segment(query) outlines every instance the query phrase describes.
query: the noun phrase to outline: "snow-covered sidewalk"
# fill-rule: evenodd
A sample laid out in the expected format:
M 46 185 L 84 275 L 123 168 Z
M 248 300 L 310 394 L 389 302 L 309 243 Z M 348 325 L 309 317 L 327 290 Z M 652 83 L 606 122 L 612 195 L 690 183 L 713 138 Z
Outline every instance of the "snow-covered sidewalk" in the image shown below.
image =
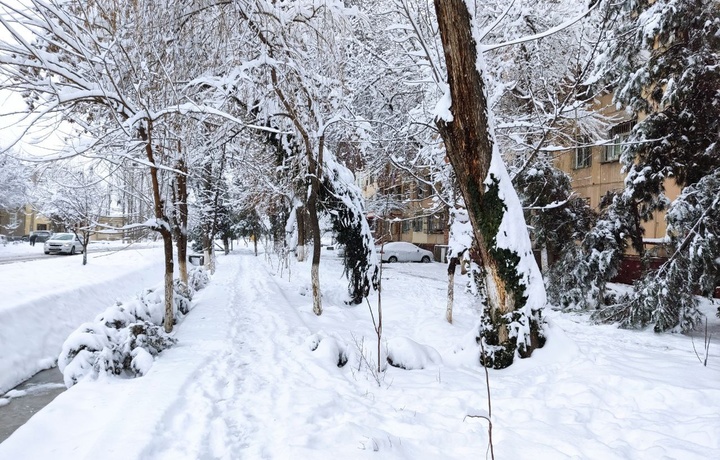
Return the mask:
M 455 325 L 444 322 L 444 264 L 400 264 L 387 266 L 384 275 L 385 330 L 389 346 L 406 337 L 438 351 L 443 362 L 412 371 L 389 367 L 379 382 L 350 356 L 346 366 L 338 367 L 339 350 L 356 357 L 362 348 L 374 349 L 372 326 L 366 305 L 349 307 L 339 301 L 345 285 L 338 259 L 327 258 L 322 265 L 325 313 L 316 318 L 308 291 L 308 264 L 294 264 L 290 281 L 280 276 L 261 258 L 244 252 L 220 258 L 218 270 L 208 287 L 195 296 L 196 305 L 177 330 L 178 345 L 162 353 L 146 377 L 129 380 L 111 378 L 82 382 L 64 393 L 0 445 L 0 459 L 259 459 L 460 459 L 485 457 L 488 428 L 483 420 L 465 418 L 469 411 L 486 408 L 485 371 L 477 364 L 472 329 L 478 315 L 471 297 L 458 292 Z M 703 459 L 720 458 L 720 352 L 712 348 L 708 368 L 698 364 L 688 337 L 617 330 L 608 326 L 588 326 L 585 317 L 552 313 L 549 345 L 504 371 L 490 371 L 493 402 L 495 454 L 504 459 Z

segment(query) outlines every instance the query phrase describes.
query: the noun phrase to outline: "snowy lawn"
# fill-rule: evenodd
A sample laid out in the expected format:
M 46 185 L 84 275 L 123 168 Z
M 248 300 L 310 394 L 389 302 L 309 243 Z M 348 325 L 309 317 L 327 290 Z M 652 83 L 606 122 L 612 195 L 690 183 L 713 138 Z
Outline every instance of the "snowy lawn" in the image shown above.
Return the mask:
M 64 341 L 80 324 L 93 318 L 116 300 L 131 297 L 140 290 L 160 282 L 163 275 L 162 252 L 161 248 L 141 249 L 126 249 L 116 252 L 105 252 L 88 255 L 88 265 L 82 266 L 82 256 L 52 256 L 34 261 L 0 265 L 0 284 L 2 288 L 0 299 L 0 395 L 37 372 L 54 365 Z M 31 249 L 37 250 L 37 245 Z
M 485 372 L 478 364 L 473 330 L 479 315 L 472 298 L 461 292 L 459 276 L 454 325 L 444 322 L 446 274 L 443 264 L 385 264 L 383 291 L 384 346 L 394 358 L 418 368 L 410 371 L 388 366 L 378 377 L 365 364 L 376 364 L 375 337 L 367 305 L 347 306 L 342 303 L 346 283 L 337 257 L 324 258 L 321 270 L 325 312 L 320 318 L 312 314 L 308 264 L 294 264 L 280 276 L 277 262 L 242 251 L 219 259 L 218 270 L 208 287 L 195 296 L 195 307 L 176 331 L 178 345 L 160 355 L 146 377 L 134 379 L 103 378 L 97 381 L 83 381 L 64 393 L 0 445 L 0 459 L 191 459 L 208 458 L 231 459 L 453 459 L 486 458 L 488 425 L 480 418 L 465 418 L 487 409 Z M 610 326 L 588 326 L 586 316 L 549 313 L 549 339 L 546 347 L 503 371 L 490 371 L 495 453 L 497 459 L 720 459 L 720 350 L 714 337 L 708 367 L 699 364 L 689 337 L 618 330 Z

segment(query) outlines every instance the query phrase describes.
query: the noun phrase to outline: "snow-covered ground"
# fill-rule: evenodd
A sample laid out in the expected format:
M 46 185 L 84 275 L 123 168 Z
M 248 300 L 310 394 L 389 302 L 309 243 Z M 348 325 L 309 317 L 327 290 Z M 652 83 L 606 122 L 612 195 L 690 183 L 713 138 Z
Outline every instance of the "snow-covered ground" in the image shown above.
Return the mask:
M 161 281 L 163 275 L 162 252 L 160 248 L 135 249 L 135 245 L 124 249 L 117 245 L 107 245 L 115 251 L 88 254 L 88 265 L 82 266 L 82 256 L 46 256 L 39 260 L 27 262 L 0 265 L 0 283 L 2 295 L 0 299 L 0 395 L 37 372 L 53 365 L 67 336 L 82 323 L 92 319 L 116 300 L 131 297 L 141 289 Z M 20 255 L 43 251 L 42 246 L 16 245 L 9 244 L 6 248 L 0 247 L 0 256 L 12 251 Z
M 374 331 L 367 305 L 343 305 L 345 282 L 338 258 L 326 256 L 321 268 L 325 312 L 318 318 L 312 312 L 308 264 L 294 264 L 278 273 L 278 263 L 243 250 L 219 259 L 218 269 L 209 286 L 195 296 L 196 306 L 176 330 L 177 345 L 159 356 L 147 376 L 136 379 L 103 378 L 79 383 L 53 401 L 0 445 L 1 459 L 259 459 L 452 459 L 485 458 L 488 444 L 487 424 L 483 419 L 465 417 L 487 409 L 485 371 L 478 364 L 474 333 L 478 312 L 470 296 L 456 293 L 455 324 L 444 321 L 446 277 L 443 264 L 386 264 L 383 276 L 383 343 L 395 358 L 425 368 L 410 370 L 389 367 L 378 377 L 364 363 L 376 364 Z M 698 363 L 690 337 L 618 330 L 612 327 L 588 325 L 586 316 L 549 313 L 549 340 L 546 347 L 503 371 L 490 370 L 494 449 L 497 459 L 720 459 L 720 350 L 714 337 L 707 368 Z M 337 367 L 341 353 L 349 359 L 345 366 Z M 717 327 L 718 319 L 711 315 L 711 326 Z

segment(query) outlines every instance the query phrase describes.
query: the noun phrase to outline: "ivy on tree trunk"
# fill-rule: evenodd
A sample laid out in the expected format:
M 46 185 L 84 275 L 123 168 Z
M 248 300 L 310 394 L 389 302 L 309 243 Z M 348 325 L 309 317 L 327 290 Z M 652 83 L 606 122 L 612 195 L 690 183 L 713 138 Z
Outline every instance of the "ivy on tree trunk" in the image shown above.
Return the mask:
M 487 367 L 503 368 L 512 364 L 516 352 L 522 357 L 529 357 L 534 349 L 543 345 L 540 311 L 533 311 L 529 316 L 525 308 L 528 302 L 527 281 L 519 268 L 522 255 L 511 249 L 499 247 L 496 238 L 508 206 L 520 206 L 518 199 L 512 202 L 500 192 L 500 177 L 490 174 L 493 157 L 493 141 L 490 127 L 484 81 L 478 66 L 478 48 L 473 36 L 472 18 L 464 0 L 434 0 L 447 69 L 447 81 L 452 101 L 452 119 L 437 119 L 436 123 L 445 145 L 447 156 L 455 172 L 469 215 L 483 268 L 487 298 L 484 320 L 478 338 L 486 344 L 480 362 Z M 526 337 L 519 329 L 530 331 Z

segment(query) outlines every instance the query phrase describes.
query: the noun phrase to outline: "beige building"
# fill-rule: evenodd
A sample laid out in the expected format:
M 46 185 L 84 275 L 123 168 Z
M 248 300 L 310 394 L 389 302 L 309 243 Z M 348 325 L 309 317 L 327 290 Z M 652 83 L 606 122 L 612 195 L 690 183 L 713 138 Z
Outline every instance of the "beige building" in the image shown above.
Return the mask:
M 432 187 L 426 183 L 430 177 L 418 179 L 400 171 L 388 164 L 379 174 L 371 174 L 362 171 L 357 173 L 357 183 L 361 188 L 371 210 L 367 215 L 376 243 L 395 241 L 409 242 L 435 253 L 436 259 L 440 259 L 441 249 L 448 243 L 448 217 L 447 210 L 443 208 L 439 210 L 432 199 Z
M 53 230 L 52 222 L 44 216 L 36 212 L 30 204 L 15 210 L 0 210 L 0 234 L 6 235 L 11 239 L 19 239 L 28 234 L 34 231 L 45 230 Z
M 619 161 L 622 148 L 628 137 L 636 121 L 629 118 L 625 112 L 616 110 L 612 104 L 612 94 L 606 94 L 598 102 L 596 108 L 617 121 L 607 132 L 607 142 L 602 145 L 590 145 L 589 139 L 578 139 L 579 147 L 561 152 L 554 158 L 557 167 L 570 175 L 574 192 L 587 200 L 590 206 L 597 211 L 602 198 L 609 192 L 620 191 L 624 189 L 625 174 Z M 646 249 L 662 252 L 661 244 L 666 238 L 667 229 L 664 212 L 656 212 L 653 219 L 643 224 Z M 681 189 L 672 181 L 665 181 L 666 195 L 672 202 L 679 194 Z

